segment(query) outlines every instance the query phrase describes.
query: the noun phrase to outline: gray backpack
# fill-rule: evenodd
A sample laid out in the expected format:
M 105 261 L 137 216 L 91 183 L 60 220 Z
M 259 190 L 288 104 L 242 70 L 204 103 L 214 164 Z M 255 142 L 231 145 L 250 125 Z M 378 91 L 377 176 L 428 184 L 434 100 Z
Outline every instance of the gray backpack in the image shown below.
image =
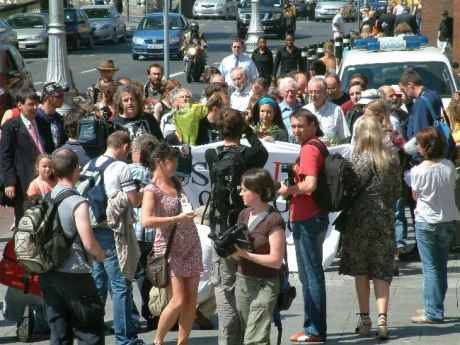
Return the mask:
M 56 198 L 52 199 L 50 193 L 46 194 L 38 204 L 27 209 L 19 222 L 14 234 L 14 248 L 18 263 L 25 268 L 27 272 L 38 274 L 46 272 L 61 267 L 70 254 L 70 248 L 75 238 L 76 234 L 71 238 L 67 237 L 62 228 L 58 212 L 58 207 L 63 200 L 73 195 L 79 195 L 76 191 L 70 190 L 66 190 L 59 194 Z

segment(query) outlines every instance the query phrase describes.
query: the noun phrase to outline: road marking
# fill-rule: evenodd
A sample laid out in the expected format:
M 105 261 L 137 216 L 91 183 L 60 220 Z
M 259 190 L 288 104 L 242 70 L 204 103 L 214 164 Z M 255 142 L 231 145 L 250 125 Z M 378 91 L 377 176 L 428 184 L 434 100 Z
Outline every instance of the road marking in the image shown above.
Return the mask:
M 90 73 L 96 71 L 96 68 L 94 68 L 80 72 L 82 74 Z
M 170 75 L 171 79 L 173 77 L 175 77 L 186 73 L 182 71 L 183 72 L 178 72 Z
M 39 82 L 34 82 L 34 85 L 40 85 L 46 83 L 42 81 L 37 81 Z

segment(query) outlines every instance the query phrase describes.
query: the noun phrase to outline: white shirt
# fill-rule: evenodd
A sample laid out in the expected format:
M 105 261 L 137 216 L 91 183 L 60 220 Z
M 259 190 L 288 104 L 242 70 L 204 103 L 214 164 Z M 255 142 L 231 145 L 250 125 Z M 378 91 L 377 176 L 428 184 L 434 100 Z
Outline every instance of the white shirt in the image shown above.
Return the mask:
M 436 163 L 425 161 L 410 170 L 411 189 L 417 194 L 417 202 L 415 212 L 415 219 L 417 222 L 436 223 L 460 220 L 460 214 L 457 208 L 455 200 L 456 172 L 455 167 L 452 162 L 446 159 L 443 159 Z
M 397 4 L 393 9 L 393 14 L 397 16 L 397 15 L 401 15 L 404 11 L 405 8 L 404 7 L 402 4 Z
M 232 70 L 236 67 L 241 67 L 245 70 L 248 83 L 251 84 L 259 75 L 256 67 L 251 57 L 245 54 L 241 54 L 238 58 L 232 54 L 223 59 L 219 66 L 219 70 L 224 77 L 226 82 L 229 86 L 233 86 L 233 82 L 230 75 Z
M 176 127 L 174 123 L 174 110 L 165 114 L 161 117 L 160 124 L 160 129 L 163 134 L 164 138 L 170 134 L 174 134 L 176 131 Z
M 202 252 L 202 256 L 203 270 L 201 274 L 198 289 L 198 304 L 201 304 L 211 297 L 212 297 L 213 293 L 213 287 L 210 281 L 210 274 L 212 265 L 213 249 L 213 243 L 209 237 L 210 229 L 207 225 L 196 224 L 200 241 Z
M 320 127 L 324 134 L 322 141 L 326 142 L 329 145 L 336 145 L 342 142 L 346 139 L 351 135 L 342 110 L 339 106 L 327 100 L 321 108 L 317 110 L 312 102 L 302 108 L 308 110 L 315 115 L 318 119 Z
M 252 92 L 249 87 L 250 86 L 246 86 L 245 88 L 240 91 L 235 89 L 232 93 L 230 97 L 230 108 L 236 110 L 243 112 L 246 112 L 248 108 L 250 100 L 252 96 Z
M 343 36 L 345 32 L 345 21 L 343 17 L 340 13 L 337 13 L 334 17 L 332 21 L 332 27 L 333 37 L 334 39 Z

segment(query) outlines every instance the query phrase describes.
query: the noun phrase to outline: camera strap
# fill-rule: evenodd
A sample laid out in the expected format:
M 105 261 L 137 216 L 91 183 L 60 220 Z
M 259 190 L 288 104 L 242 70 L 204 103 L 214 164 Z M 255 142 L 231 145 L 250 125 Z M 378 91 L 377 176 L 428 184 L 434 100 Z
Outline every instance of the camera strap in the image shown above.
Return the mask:
M 250 222 L 250 214 L 247 223 L 247 225 L 249 233 L 252 233 L 259 224 L 260 224 L 267 219 L 268 216 L 273 212 L 274 212 L 273 208 L 270 206 L 268 210 L 264 212 L 260 213 Z

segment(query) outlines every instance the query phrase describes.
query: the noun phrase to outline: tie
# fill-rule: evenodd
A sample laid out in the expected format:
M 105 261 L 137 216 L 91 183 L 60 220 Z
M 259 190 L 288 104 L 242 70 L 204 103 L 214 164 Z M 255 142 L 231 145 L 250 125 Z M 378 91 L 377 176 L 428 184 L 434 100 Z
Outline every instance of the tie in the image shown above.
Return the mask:
M 235 68 L 238 67 L 239 63 L 239 57 L 236 57 L 235 60 L 235 67 L 234 65 Z
M 30 134 L 36 146 L 40 153 L 43 153 L 44 151 L 38 135 L 38 132 L 36 127 L 35 124 L 31 123 L 29 125 L 28 131 L 29 129 L 29 134 Z

